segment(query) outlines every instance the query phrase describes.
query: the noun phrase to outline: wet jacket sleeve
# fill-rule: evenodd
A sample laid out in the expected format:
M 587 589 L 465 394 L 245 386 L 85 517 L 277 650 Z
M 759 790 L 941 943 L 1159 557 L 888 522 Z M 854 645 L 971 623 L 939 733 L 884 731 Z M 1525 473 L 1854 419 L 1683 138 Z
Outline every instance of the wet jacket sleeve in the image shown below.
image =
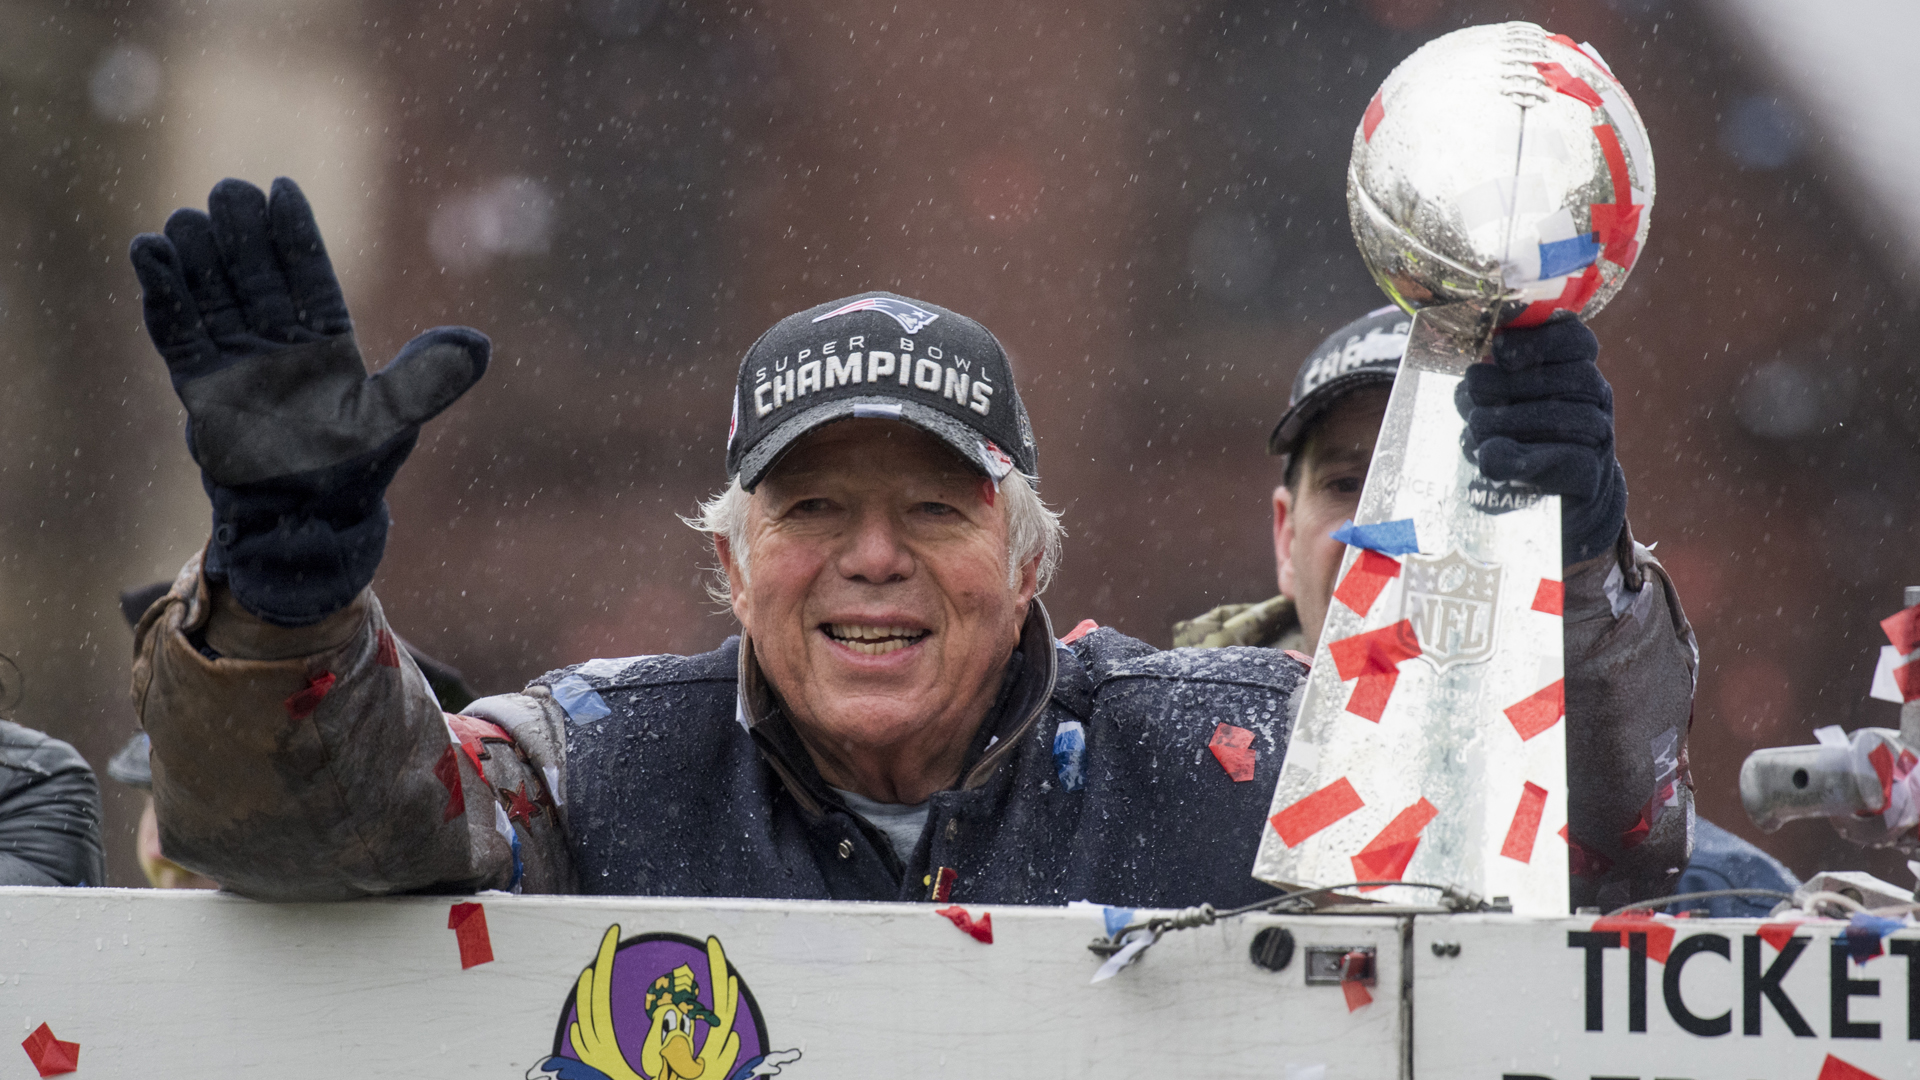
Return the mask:
M 1699 658 L 1693 634 L 1671 580 L 1648 548 L 1635 543 L 1624 529 L 1618 550 L 1566 568 L 1564 618 L 1572 889 L 1575 906 L 1608 906 L 1670 894 L 1688 862 L 1694 809 L 1685 753 Z
M 103 884 L 104 873 L 98 790 L 93 772 L 78 752 L 64 742 L 9 722 L 0 721 L 0 886 L 74 886 Z
M 164 855 L 242 894 L 270 900 L 317 900 L 414 891 L 458 891 L 496 888 L 532 892 L 572 891 L 562 823 L 546 787 L 548 775 L 501 725 L 443 714 L 425 678 L 395 638 L 370 590 L 314 627 L 282 628 L 260 621 L 205 581 L 196 558 L 142 619 L 137 631 L 132 702 L 150 739 L 154 797 Z

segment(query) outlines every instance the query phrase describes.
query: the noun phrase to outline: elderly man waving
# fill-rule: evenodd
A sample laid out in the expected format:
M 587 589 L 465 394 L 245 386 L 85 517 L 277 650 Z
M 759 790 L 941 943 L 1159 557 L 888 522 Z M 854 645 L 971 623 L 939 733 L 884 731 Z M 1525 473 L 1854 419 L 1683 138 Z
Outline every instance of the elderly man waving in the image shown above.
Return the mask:
M 312 216 L 296 187 L 282 179 L 269 196 L 236 180 L 215 187 L 207 213 L 183 209 L 133 247 L 150 332 L 189 414 L 189 442 L 215 509 L 211 542 L 144 617 L 138 636 L 134 699 L 152 743 L 153 790 L 167 857 L 258 898 L 323 898 L 434 889 L 1056 904 L 1081 897 L 1128 905 L 1242 904 L 1273 894 L 1249 875 L 1304 668 L 1279 650 L 1240 648 L 1162 652 L 1106 629 L 1057 640 L 1037 595 L 1058 558 L 1060 525 L 1034 494 L 1035 446 L 1003 349 L 982 326 L 947 309 L 885 293 L 867 293 L 783 318 L 749 349 L 740 370 L 728 440 L 729 487 L 703 507 L 742 633 L 708 654 L 590 661 L 446 716 L 367 589 L 388 529 L 383 492 L 426 422 L 480 378 L 489 343 L 464 327 L 428 331 L 369 379 Z M 1253 732 L 1254 769 L 1227 771 L 1206 750 L 1222 721 Z

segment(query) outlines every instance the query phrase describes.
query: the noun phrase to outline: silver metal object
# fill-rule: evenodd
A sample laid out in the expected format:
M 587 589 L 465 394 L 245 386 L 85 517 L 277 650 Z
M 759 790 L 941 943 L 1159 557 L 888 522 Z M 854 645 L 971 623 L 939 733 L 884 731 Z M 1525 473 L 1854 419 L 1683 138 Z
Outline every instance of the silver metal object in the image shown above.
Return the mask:
M 1561 578 L 1559 499 L 1517 484 L 1489 482 L 1460 450 L 1464 423 L 1453 401 L 1465 370 L 1482 356 L 1495 328 L 1595 313 L 1619 290 L 1645 238 L 1655 179 L 1646 133 L 1625 91 L 1593 51 L 1525 22 L 1457 30 L 1420 48 L 1389 75 L 1355 132 L 1348 199 L 1355 238 L 1378 284 L 1416 317 L 1355 519 L 1365 525 L 1412 519 L 1419 551 L 1398 557 L 1398 573 L 1363 611 L 1332 603 L 1276 792 L 1253 874 L 1276 885 L 1313 886 L 1390 877 L 1509 897 L 1518 913 L 1564 914 L 1568 907 L 1564 722 L 1548 703 L 1563 684 L 1562 636 L 1556 590 Z M 1384 709 L 1358 707 L 1368 680 L 1337 660 L 1334 646 L 1406 622 L 1420 655 L 1398 663 Z M 1415 902 L 1416 890 L 1390 886 L 1365 895 L 1397 903 Z M 1348 549 L 1339 580 L 1353 573 L 1361 552 Z

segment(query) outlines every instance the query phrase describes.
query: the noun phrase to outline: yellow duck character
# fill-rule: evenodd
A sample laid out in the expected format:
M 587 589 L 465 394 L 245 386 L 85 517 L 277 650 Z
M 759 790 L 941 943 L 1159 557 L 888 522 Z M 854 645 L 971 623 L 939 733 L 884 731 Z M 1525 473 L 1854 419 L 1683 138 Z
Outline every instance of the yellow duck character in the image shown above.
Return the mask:
M 615 1037 L 611 1001 L 612 975 L 620 928 L 616 923 L 605 931 L 595 963 L 580 974 L 575 997 L 578 1018 L 570 1027 L 571 1042 L 581 1061 L 615 1080 L 727 1080 L 739 1053 L 740 1039 L 733 1029 L 739 1000 L 738 978 L 731 974 L 723 949 L 715 936 L 707 939 L 708 967 L 714 982 L 714 1010 L 705 1010 L 698 998 L 699 986 L 690 968 L 683 965 L 655 980 L 647 991 L 646 1006 L 650 1026 L 642 1046 L 640 1069 L 637 1073 L 625 1058 Z M 704 1043 L 696 1052 L 693 1042 L 695 1020 L 703 1020 L 710 1026 Z

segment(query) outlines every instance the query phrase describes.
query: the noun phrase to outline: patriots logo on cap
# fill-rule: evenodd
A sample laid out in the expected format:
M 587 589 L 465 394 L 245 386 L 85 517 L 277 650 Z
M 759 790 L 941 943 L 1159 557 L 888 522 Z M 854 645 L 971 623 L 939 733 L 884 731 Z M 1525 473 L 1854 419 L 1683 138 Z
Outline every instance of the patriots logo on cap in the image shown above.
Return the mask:
M 894 318 L 908 334 L 915 334 L 939 318 L 939 314 L 925 309 L 906 300 L 889 297 L 873 297 L 855 301 L 815 318 L 812 322 L 817 323 L 839 316 L 859 311 L 870 310 L 879 311 Z

